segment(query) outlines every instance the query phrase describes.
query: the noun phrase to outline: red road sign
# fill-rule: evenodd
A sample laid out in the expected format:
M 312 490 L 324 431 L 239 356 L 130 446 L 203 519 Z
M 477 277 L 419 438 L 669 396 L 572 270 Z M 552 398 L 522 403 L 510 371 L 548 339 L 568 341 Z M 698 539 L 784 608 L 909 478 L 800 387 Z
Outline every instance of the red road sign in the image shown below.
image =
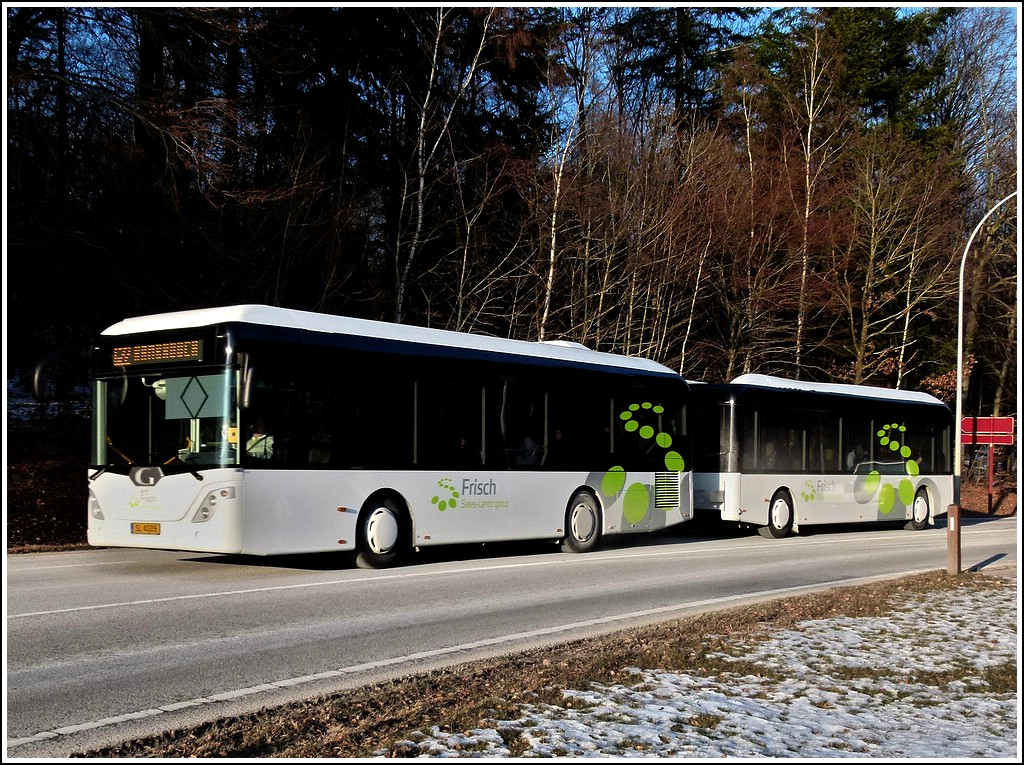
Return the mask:
M 961 423 L 961 443 L 966 444 L 989 445 L 1012 445 L 1014 441 L 1014 417 L 964 417 Z
M 976 435 L 968 433 L 961 433 L 961 443 L 967 445 L 1014 445 L 1014 436 L 1011 434 L 992 434 L 988 435 L 980 434 Z

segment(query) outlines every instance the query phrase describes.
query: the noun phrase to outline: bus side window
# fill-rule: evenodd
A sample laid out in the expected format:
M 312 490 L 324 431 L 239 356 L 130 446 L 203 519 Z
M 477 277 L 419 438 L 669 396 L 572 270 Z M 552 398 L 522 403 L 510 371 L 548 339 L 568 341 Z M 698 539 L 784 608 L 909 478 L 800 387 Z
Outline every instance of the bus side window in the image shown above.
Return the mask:
M 552 375 L 548 400 L 549 422 L 547 448 L 543 462 L 544 467 L 554 470 L 596 470 L 603 466 L 613 465 L 611 448 L 613 415 L 610 396 L 601 377 L 575 371 Z
M 484 400 L 482 386 L 477 383 L 443 379 L 438 381 L 432 380 L 420 380 L 417 389 L 417 465 L 426 468 L 450 469 L 454 464 L 467 468 L 479 468 L 481 463 L 480 439 L 483 432 L 482 409 Z
M 928 474 L 948 472 L 947 460 L 941 447 L 941 439 L 935 436 L 941 435 L 942 429 L 929 423 L 911 421 L 906 423 L 907 429 L 905 439 L 906 445 L 911 450 L 908 458 L 916 462 L 922 474 Z
M 845 471 L 854 474 L 866 474 L 872 470 L 872 452 L 871 447 L 873 443 L 872 424 L 871 418 L 853 413 L 843 415 L 842 422 L 842 441 L 844 453 L 844 465 Z
M 801 413 L 790 412 L 786 413 L 765 408 L 758 411 L 760 421 L 758 431 L 758 468 L 766 472 L 785 473 L 798 473 L 804 471 L 804 449 L 805 433 Z
M 758 420 L 757 411 L 749 407 L 737 407 L 736 411 L 738 422 L 740 451 L 739 458 L 741 471 L 747 473 L 755 473 L 763 468 L 759 463 Z
M 507 467 L 511 469 L 526 469 L 537 468 L 543 463 L 547 448 L 548 394 L 546 390 L 527 381 L 504 379 L 501 384 L 499 394 L 501 402 L 499 423 Z
M 842 472 L 844 467 L 840 452 L 839 421 L 837 416 L 826 413 L 810 413 L 807 422 L 807 470 L 811 473 L 827 473 Z

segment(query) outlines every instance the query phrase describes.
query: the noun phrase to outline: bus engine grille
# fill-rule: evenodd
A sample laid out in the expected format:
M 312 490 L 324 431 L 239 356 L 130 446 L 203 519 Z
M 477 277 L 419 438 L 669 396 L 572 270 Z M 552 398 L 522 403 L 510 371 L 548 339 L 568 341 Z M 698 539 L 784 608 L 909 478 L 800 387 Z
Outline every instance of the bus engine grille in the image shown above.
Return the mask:
M 659 509 L 668 510 L 678 509 L 681 505 L 681 472 L 656 472 L 654 479 L 654 493 L 655 507 Z

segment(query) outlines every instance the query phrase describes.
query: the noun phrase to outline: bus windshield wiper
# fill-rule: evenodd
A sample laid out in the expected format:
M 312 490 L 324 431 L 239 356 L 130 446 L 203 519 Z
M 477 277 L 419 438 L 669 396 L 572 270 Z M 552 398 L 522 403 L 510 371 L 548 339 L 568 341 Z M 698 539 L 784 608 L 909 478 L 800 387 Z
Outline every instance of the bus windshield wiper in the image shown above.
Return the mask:
M 124 460 L 130 466 L 134 464 L 133 460 L 114 446 L 111 436 L 107 436 L 105 440 L 108 448 Z M 97 469 L 99 470 L 88 478 L 93 481 L 113 467 L 113 463 L 109 463 Z
M 89 476 L 89 480 L 92 481 L 96 480 L 99 476 L 108 471 L 112 465 L 108 464 L 101 467 L 93 475 Z
M 164 463 L 165 466 L 170 464 L 176 461 L 185 467 L 186 470 L 194 476 L 198 480 L 203 482 L 204 478 L 194 467 L 183 460 L 176 454 Z

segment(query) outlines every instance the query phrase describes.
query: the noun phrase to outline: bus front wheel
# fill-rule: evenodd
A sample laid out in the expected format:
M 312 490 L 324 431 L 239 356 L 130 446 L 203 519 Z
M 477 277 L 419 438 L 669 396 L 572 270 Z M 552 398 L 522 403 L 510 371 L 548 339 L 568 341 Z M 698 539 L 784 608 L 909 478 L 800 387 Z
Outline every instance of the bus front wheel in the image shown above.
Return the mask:
M 912 513 L 907 528 L 914 530 L 924 530 L 928 525 L 930 514 L 930 506 L 927 494 L 922 488 L 916 495 L 912 507 Z
M 360 514 L 357 530 L 357 545 L 356 564 L 359 568 L 370 569 L 384 568 L 395 564 L 408 546 L 408 526 L 405 513 L 394 498 L 388 498 L 368 504 Z
M 793 503 L 789 493 L 781 489 L 773 497 L 769 505 L 768 520 L 767 525 L 758 527 L 759 534 L 763 537 L 777 539 L 784 538 L 790 534 L 794 521 Z
M 596 547 L 601 535 L 601 511 L 598 503 L 592 492 L 581 490 L 574 494 L 568 505 L 565 522 L 565 535 L 562 541 L 562 550 L 566 552 L 581 553 L 590 551 Z

